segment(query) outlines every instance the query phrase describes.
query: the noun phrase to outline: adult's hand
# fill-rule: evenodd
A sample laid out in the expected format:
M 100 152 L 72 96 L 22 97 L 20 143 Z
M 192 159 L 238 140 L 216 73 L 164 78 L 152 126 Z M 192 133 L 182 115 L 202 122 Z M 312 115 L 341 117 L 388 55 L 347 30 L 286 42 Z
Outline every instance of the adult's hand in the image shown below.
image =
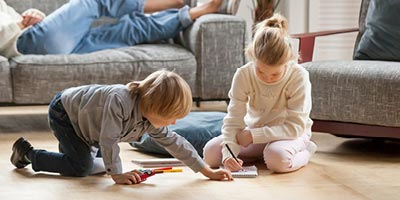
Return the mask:
M 22 18 L 24 19 L 20 22 L 20 27 L 22 28 L 26 28 L 26 27 L 34 25 L 38 23 L 44 19 L 46 17 L 44 13 L 36 9 L 29 9 L 22 13 Z M 21 27 L 22 24 L 23 27 Z

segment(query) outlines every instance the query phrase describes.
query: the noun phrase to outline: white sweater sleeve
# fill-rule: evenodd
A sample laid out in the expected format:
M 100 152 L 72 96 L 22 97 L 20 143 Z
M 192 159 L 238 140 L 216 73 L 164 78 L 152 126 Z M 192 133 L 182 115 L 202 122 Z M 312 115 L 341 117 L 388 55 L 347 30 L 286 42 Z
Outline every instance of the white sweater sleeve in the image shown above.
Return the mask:
M 0 44 L 0 49 L 7 45 L 16 37 L 21 33 L 21 29 L 20 28 L 17 24 L 18 23 L 10 21 L 8 22 L 0 22 L 0 39 L 1 37 Z
M 223 161 L 228 158 L 232 157 L 225 145 L 228 144 L 231 149 L 236 156 L 240 153 L 240 148 L 237 143 L 236 136 L 237 133 L 242 131 L 245 127 L 244 117 L 247 111 L 246 107 L 248 99 L 248 93 L 249 89 L 248 81 L 246 84 L 246 78 L 244 73 L 241 73 L 240 67 L 236 72 L 234 76 L 232 81 L 232 85 L 229 93 L 230 101 L 228 108 L 228 113 L 224 119 L 224 123 L 222 128 L 223 140 L 223 144 L 222 151 Z
M 288 139 L 294 139 L 305 133 L 307 126 L 310 121 L 309 114 L 310 116 L 312 102 L 311 99 L 311 84 L 309 80 L 309 73 L 305 70 L 300 70 L 293 73 L 294 78 L 290 82 L 287 88 L 287 94 L 288 98 L 287 103 L 287 115 L 283 124 L 269 127 L 270 126 L 266 126 L 259 128 L 254 128 L 250 130 L 252 134 L 253 139 L 253 143 L 264 143 L 273 141 L 277 140 Z

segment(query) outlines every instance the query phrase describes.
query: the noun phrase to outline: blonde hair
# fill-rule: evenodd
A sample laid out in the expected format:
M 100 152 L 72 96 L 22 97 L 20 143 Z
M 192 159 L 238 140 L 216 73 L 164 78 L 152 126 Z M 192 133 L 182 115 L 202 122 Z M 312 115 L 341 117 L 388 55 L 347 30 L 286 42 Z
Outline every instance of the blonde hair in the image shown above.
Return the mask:
M 254 60 L 258 60 L 268 65 L 275 66 L 281 65 L 286 63 L 291 60 L 296 59 L 296 56 L 293 51 L 289 40 L 290 37 L 287 31 L 288 23 L 285 17 L 279 14 L 274 14 L 272 17 L 261 22 L 256 25 L 254 37 L 253 41 L 250 43 L 246 50 L 246 54 L 250 59 Z
M 140 99 L 140 103 L 139 105 L 143 113 L 151 113 L 163 118 L 181 118 L 185 116 L 189 113 L 192 106 L 192 97 L 191 90 L 189 86 L 184 79 L 177 74 L 173 72 L 165 70 L 160 70 L 151 74 L 142 81 L 134 81 L 127 84 L 128 87 L 132 94 L 138 94 Z

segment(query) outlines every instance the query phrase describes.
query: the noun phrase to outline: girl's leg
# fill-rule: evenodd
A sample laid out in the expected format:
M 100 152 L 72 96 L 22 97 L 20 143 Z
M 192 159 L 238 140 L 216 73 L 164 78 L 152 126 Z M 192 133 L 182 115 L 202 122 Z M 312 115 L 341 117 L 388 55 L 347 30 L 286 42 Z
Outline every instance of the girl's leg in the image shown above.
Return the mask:
M 132 12 L 143 12 L 145 0 L 72 0 L 52 13 L 39 23 L 30 28 L 21 35 L 18 40 L 17 45 L 18 50 L 23 54 L 69 54 L 87 33 L 88 32 L 93 21 L 103 16 L 113 17 L 117 18 Z
M 221 135 L 219 136 L 214 138 L 207 142 L 203 150 L 203 159 L 209 166 L 213 168 L 217 168 L 221 166 L 222 164 L 222 151 L 221 153 L 222 148 L 221 144 L 223 140 L 223 136 Z
M 264 152 L 264 158 L 267 168 L 275 172 L 281 173 L 294 171 L 306 165 L 309 161 L 313 153 L 315 152 L 316 148 L 315 144 L 312 142 L 307 134 L 302 134 L 304 135 L 294 140 L 284 140 L 272 142 L 265 147 Z M 311 144 L 312 148 L 309 148 Z
M 204 161 L 211 167 L 218 167 L 222 165 L 222 154 L 221 152 L 222 148 L 221 144 L 223 140 L 223 136 L 221 135 L 211 140 L 205 145 L 203 154 L 204 156 Z M 241 147 L 240 154 L 239 152 L 238 158 L 242 159 L 245 162 L 243 163 L 256 161 L 262 159 L 263 155 L 263 149 L 265 148 L 266 144 L 252 144 L 247 147 Z
M 32 168 L 36 171 L 56 172 L 68 176 L 86 176 L 90 174 L 93 168 L 93 159 L 90 147 L 77 136 L 61 103 L 61 94 L 58 94 L 52 101 L 50 104 L 49 113 L 49 120 L 50 126 L 54 132 L 55 135 L 59 141 L 59 148 L 62 153 L 50 152 L 43 150 L 32 150 L 27 157 L 32 161 Z

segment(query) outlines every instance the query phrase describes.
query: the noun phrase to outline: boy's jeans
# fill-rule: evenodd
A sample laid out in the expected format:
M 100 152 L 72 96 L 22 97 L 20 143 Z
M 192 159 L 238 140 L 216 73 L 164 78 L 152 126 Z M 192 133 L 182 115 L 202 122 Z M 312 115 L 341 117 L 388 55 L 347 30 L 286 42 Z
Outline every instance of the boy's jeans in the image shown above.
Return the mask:
M 70 120 L 63 107 L 61 101 L 61 93 L 58 93 L 51 102 L 49 106 L 49 124 L 59 142 L 59 148 L 61 153 L 49 152 L 45 150 L 33 150 L 33 153 L 31 157 L 32 164 L 32 168 L 36 171 L 56 172 L 68 176 L 86 176 L 91 173 L 93 166 L 93 158 L 90 146 L 77 136 L 71 124 Z
M 143 43 L 147 43 L 174 37 L 180 31 L 189 26 L 192 22 L 189 15 L 189 7 L 186 6 L 180 9 L 173 9 L 167 10 L 148 16 L 143 13 L 145 0 L 72 0 L 48 16 L 41 22 L 27 29 L 19 38 L 17 42 L 17 47 L 21 54 L 57 54 L 86 53 L 106 49 L 130 46 Z M 118 18 L 118 23 L 104 25 L 94 28 L 90 27 L 93 21 L 103 16 L 114 18 Z

